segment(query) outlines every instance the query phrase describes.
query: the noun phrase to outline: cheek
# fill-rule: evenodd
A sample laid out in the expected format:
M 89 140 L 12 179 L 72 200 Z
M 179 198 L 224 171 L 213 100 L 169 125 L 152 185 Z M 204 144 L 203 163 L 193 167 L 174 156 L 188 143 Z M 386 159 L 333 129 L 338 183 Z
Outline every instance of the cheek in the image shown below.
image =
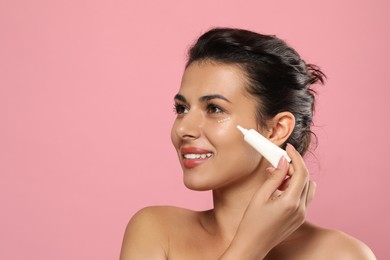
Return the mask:
M 229 154 L 237 156 L 242 156 L 242 152 L 246 155 L 252 152 L 251 147 L 245 142 L 242 134 L 237 128 L 237 121 L 233 118 L 227 117 L 220 119 L 216 119 L 203 126 L 204 130 L 210 143 L 216 148 L 218 153 L 222 153 L 226 155 L 225 156 Z
M 222 159 L 225 163 L 230 162 L 228 167 L 238 168 L 245 166 L 245 168 L 252 169 L 256 167 L 260 161 L 261 155 L 253 149 L 250 145 L 245 142 L 242 134 L 237 128 L 238 121 L 233 118 L 229 118 L 227 119 L 220 119 L 210 123 L 204 126 L 205 133 L 207 133 L 207 137 L 210 142 L 215 148 L 217 152 L 218 157 Z
M 237 138 L 237 134 L 240 133 L 236 131 L 236 125 L 235 120 L 234 120 L 229 117 L 222 117 L 224 118 L 220 118 L 210 119 L 210 121 L 203 125 L 203 129 L 205 134 L 206 134 L 208 139 L 215 147 L 226 144 L 229 139 L 232 139 L 232 137 Z

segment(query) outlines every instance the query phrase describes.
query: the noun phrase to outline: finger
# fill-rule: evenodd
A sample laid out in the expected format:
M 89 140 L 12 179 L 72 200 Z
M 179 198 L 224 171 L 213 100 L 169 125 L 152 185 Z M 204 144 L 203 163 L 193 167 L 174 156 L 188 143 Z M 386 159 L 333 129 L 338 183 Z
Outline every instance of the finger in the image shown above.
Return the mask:
M 269 176 L 262 186 L 259 192 L 263 194 L 264 198 L 268 200 L 274 193 L 282 183 L 284 180 L 286 176 L 288 168 L 288 164 L 287 160 L 283 157 L 282 157 L 279 162 L 277 168 L 267 168 L 268 173 L 269 171 Z
M 284 179 L 282 183 L 278 188 L 278 190 L 283 191 L 285 191 L 288 187 L 290 183 L 291 178 L 288 174 L 285 179 Z
M 269 167 L 265 169 L 267 170 L 266 171 L 271 175 L 271 174 L 277 169 L 273 167 Z
M 303 159 L 297 150 L 290 144 L 288 144 L 286 148 L 286 150 L 288 154 L 292 160 L 292 162 L 290 166 L 290 171 L 294 170 L 293 171 L 294 173 L 291 177 L 290 184 L 287 190 L 286 191 L 289 195 L 298 198 L 300 198 L 305 188 L 305 186 L 308 180 L 308 171 L 303 160 Z
M 307 196 L 306 201 L 306 207 L 310 204 L 314 197 L 316 188 L 316 184 L 315 182 L 310 180 L 309 183 L 309 187 Z
M 305 185 L 300 197 L 300 205 L 305 209 L 306 209 L 306 205 L 308 193 L 310 182 L 309 184 L 309 179 L 305 184 Z
M 294 146 L 288 143 L 286 147 L 286 151 L 291 159 L 291 163 L 292 169 L 289 170 L 293 173 L 296 171 L 307 171 L 306 165 L 302 157 L 297 150 L 296 150 Z
M 290 163 L 289 166 L 288 175 L 291 176 L 293 175 L 295 170 L 292 163 Z

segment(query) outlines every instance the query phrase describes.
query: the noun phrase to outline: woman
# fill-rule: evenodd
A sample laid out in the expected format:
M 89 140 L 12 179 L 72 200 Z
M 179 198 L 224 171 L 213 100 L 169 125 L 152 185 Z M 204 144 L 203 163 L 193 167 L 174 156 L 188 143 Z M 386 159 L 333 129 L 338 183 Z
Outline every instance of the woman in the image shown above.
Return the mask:
M 177 117 L 172 128 L 171 137 L 182 167 L 184 184 L 192 190 L 212 190 L 214 206 L 211 210 L 199 212 L 173 207 L 149 207 L 141 210 L 133 216 L 128 225 L 122 247 L 121 259 L 224 259 L 334 259 L 376 259 L 370 249 L 363 243 L 341 232 L 317 227 L 305 221 L 305 213 L 315 191 L 315 185 L 310 179 L 302 157 L 310 145 L 314 98 L 311 85 L 323 81 L 324 74 L 315 66 L 306 64 L 295 51 L 278 38 L 238 29 L 221 28 L 211 30 L 202 35 L 191 49 L 179 92 L 174 98 Z M 248 129 L 255 129 L 274 143 L 285 149 L 292 160 L 290 165 L 283 157 L 278 165 L 275 169 L 257 152 L 244 141 L 242 134 L 235 128 L 238 124 Z

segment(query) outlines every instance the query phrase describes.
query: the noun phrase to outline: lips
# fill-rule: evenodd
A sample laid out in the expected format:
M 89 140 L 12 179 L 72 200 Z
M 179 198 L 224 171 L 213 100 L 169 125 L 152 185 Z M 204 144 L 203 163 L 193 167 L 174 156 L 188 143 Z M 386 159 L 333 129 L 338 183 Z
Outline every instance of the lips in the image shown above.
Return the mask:
M 195 167 L 205 162 L 211 158 L 212 158 L 214 154 L 211 151 L 200 148 L 194 147 L 182 147 L 180 150 L 182 157 L 183 166 L 188 169 L 194 168 Z

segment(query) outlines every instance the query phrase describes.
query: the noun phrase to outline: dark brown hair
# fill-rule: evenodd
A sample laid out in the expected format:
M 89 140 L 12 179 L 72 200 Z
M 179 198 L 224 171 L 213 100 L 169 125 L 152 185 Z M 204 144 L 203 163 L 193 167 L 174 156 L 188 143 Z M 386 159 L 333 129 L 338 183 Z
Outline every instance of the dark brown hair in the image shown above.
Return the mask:
M 314 108 L 315 92 L 311 89 L 311 85 L 318 82 L 324 83 L 325 75 L 317 66 L 305 63 L 294 49 L 290 47 L 282 40 L 274 36 L 261 34 L 246 30 L 230 28 L 215 28 L 203 34 L 191 48 L 188 53 L 188 59 L 186 67 L 196 61 L 211 61 L 238 65 L 245 73 L 249 83 L 247 91 L 257 99 L 259 104 L 256 116 L 260 125 L 265 128 L 267 120 L 284 111 L 291 112 L 295 117 L 295 127 L 287 142 L 292 144 L 302 155 L 306 152 L 311 142 L 312 133 L 311 128 Z

